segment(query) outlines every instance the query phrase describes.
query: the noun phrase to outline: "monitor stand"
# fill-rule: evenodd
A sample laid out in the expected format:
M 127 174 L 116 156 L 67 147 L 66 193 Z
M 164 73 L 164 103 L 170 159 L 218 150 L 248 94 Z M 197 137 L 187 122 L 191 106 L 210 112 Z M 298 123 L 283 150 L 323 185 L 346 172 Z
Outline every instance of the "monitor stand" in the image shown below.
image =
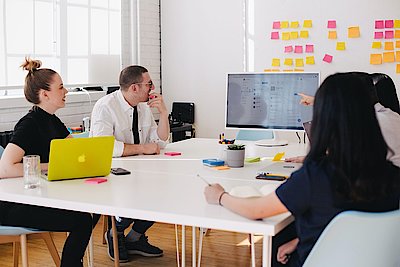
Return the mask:
M 288 145 L 288 141 L 284 139 L 280 139 L 276 131 L 273 131 L 273 134 L 274 138 L 270 139 L 264 139 L 256 141 L 255 140 L 255 145 L 262 146 L 272 147 L 277 146 L 284 146 Z

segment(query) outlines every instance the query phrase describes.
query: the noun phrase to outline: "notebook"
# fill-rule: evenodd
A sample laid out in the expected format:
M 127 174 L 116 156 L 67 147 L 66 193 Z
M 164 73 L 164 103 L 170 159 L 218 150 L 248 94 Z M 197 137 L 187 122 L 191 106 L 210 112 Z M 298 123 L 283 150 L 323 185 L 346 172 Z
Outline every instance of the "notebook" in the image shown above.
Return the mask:
M 282 162 L 275 162 L 259 170 L 257 174 L 272 174 L 284 176 L 289 177 L 293 172 L 297 170 L 303 165 L 302 163 Z
M 45 174 L 44 178 L 51 181 L 90 177 L 105 176 L 110 173 L 114 141 L 114 136 L 104 136 L 102 137 L 80 138 L 75 138 L 55 139 L 51 141 L 50 148 L 50 153 L 49 157 L 48 170 Z

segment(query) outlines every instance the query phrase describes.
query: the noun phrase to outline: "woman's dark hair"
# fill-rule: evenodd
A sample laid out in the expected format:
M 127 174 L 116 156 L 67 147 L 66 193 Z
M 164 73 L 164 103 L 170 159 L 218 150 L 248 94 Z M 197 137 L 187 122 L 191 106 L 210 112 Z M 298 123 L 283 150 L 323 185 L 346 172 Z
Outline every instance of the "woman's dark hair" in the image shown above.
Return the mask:
M 313 117 L 311 129 L 312 140 L 309 154 L 307 156 L 306 161 L 311 160 L 332 166 L 334 171 L 332 178 L 335 193 L 345 200 L 352 201 L 370 201 L 399 190 L 400 184 L 399 170 L 386 160 L 387 146 L 383 138 L 375 113 L 369 92 L 372 83 L 357 73 L 337 73 L 326 78 L 316 93 L 313 111 Z
M 25 79 L 24 92 L 26 99 L 30 102 L 34 104 L 40 104 L 39 93 L 41 89 L 48 91 L 50 91 L 50 85 L 53 78 L 53 75 L 57 73 L 53 70 L 44 68 L 39 69 L 42 64 L 40 60 L 33 60 L 29 58 L 25 58 L 24 63 L 20 67 L 28 71 L 28 73 Z
M 370 74 L 375 86 L 380 104 L 381 104 L 385 107 L 389 108 L 393 111 L 399 114 L 400 114 L 400 107 L 399 100 L 397 96 L 396 89 L 395 85 L 391 78 L 387 75 L 382 73 L 372 73 L 374 74 Z
M 147 73 L 148 71 L 147 69 L 141 66 L 136 65 L 132 65 L 127 67 L 121 71 L 119 79 L 119 82 L 121 90 L 125 91 L 130 86 L 135 83 L 139 83 L 142 82 L 142 75 L 143 73 Z

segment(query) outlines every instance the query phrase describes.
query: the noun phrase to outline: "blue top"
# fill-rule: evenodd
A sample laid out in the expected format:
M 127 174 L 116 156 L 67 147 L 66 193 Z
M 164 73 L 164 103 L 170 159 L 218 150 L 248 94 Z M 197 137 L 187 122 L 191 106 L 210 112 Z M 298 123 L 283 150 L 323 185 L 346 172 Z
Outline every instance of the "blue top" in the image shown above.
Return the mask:
M 332 189 L 331 176 L 334 172 L 332 166 L 327 166 L 327 164 L 317 163 L 313 161 L 309 161 L 304 163 L 303 167 L 294 173 L 287 181 L 277 188 L 276 193 L 278 197 L 290 212 L 294 215 L 295 219 L 297 235 L 300 240 L 297 249 L 300 262 L 295 266 L 301 266 L 304 262 L 322 232 L 329 222 L 339 213 L 345 210 L 374 211 L 387 211 L 394 210 L 399 208 L 399 196 L 389 196 L 384 199 L 371 202 L 356 203 L 344 202 L 335 198 Z M 390 168 L 396 168 L 392 164 Z

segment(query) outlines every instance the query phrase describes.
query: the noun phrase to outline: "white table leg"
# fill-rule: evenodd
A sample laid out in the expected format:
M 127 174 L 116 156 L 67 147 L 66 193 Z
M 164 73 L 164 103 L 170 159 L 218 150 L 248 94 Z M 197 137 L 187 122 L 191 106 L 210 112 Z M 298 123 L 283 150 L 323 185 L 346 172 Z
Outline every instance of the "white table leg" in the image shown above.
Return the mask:
M 198 262 L 198 267 L 200 267 L 201 263 L 202 251 L 203 239 L 205 234 L 204 233 L 204 228 L 201 228 L 200 226 L 199 231 L 200 229 L 199 234 L 199 249 L 198 260 L 197 264 Z
M 182 262 L 181 266 L 184 267 L 185 267 L 185 225 L 182 225 L 182 250 L 181 248 L 182 254 Z
M 251 257 L 252 265 L 250 266 L 255 267 L 255 251 L 254 238 L 254 234 L 251 234 L 251 239 L 250 237 L 251 244 L 250 242 L 251 250 Z
M 192 267 L 196 267 L 196 227 L 194 226 L 192 226 Z
M 262 259 L 263 263 L 262 266 L 265 267 L 269 267 L 271 266 L 272 240 L 272 236 L 268 236 L 264 235 L 263 240 L 263 252 Z

